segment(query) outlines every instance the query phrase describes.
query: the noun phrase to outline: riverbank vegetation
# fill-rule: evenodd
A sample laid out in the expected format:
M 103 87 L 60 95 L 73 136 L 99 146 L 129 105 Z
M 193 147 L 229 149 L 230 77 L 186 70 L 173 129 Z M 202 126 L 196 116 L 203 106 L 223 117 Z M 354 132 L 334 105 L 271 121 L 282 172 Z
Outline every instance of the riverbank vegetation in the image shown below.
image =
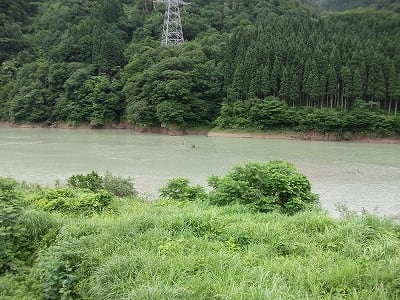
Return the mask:
M 288 0 L 282 1 L 260 1 L 250 7 L 246 1 L 196 1 L 181 11 L 186 43 L 179 47 L 161 47 L 159 40 L 161 35 L 164 7 L 147 1 L 135 0 L 69 1 L 17 1 L 3 0 L 0 9 L 1 20 L 0 27 L 0 120 L 21 123 L 31 122 L 64 123 L 74 125 L 89 124 L 94 127 L 123 122 L 146 127 L 164 127 L 185 128 L 198 126 L 267 129 L 282 127 L 300 131 L 312 130 L 342 134 L 347 131 L 351 134 L 363 132 L 379 135 L 398 135 L 400 124 L 398 114 L 400 95 L 400 57 L 397 50 L 400 39 L 400 15 L 394 10 L 363 8 L 341 12 L 322 12 L 307 1 Z M 380 1 L 379 8 L 393 8 L 391 4 Z M 247 110 L 250 106 L 253 115 L 247 116 Z M 347 1 L 358 6 L 360 1 Z M 271 96 L 276 98 L 271 108 Z
M 103 185 L 105 177 L 94 172 L 72 176 L 68 185 L 53 188 L 27 185 L 8 178 L 0 178 L 0 219 L 1 223 L 0 246 L 1 265 L 0 272 L 0 298 L 5 299 L 246 299 L 395 299 L 400 296 L 400 279 L 398 271 L 400 266 L 400 226 L 391 220 L 367 214 L 357 215 L 345 212 L 340 220 L 329 216 L 318 207 L 315 196 L 311 193 L 308 181 L 294 166 L 283 162 L 271 162 L 267 164 L 248 164 L 236 167 L 225 176 L 209 178 L 213 188 L 208 194 L 202 187 L 192 186 L 185 178 L 171 179 L 161 191 L 162 198 L 151 202 L 143 201 L 135 195 L 119 197 Z M 108 173 L 108 180 L 126 187 L 128 181 Z M 65 203 L 80 204 L 78 209 L 65 209 Z M 303 206 L 301 200 L 306 200 L 309 205 Z
M 231 129 L 251 132 L 255 130 L 283 132 L 288 131 L 302 133 L 315 132 L 321 134 L 334 133 L 338 140 L 351 140 L 354 135 L 363 136 L 400 136 L 400 116 L 390 115 L 386 115 L 382 113 L 376 103 L 370 103 L 360 100 L 355 101 L 351 109 L 345 111 L 336 109 L 322 108 L 298 108 L 290 107 L 283 101 L 275 97 L 269 97 L 263 100 L 255 98 L 236 102 L 232 104 L 226 103 L 222 105 L 219 117 L 215 121 L 216 126 L 214 130 L 223 129 Z

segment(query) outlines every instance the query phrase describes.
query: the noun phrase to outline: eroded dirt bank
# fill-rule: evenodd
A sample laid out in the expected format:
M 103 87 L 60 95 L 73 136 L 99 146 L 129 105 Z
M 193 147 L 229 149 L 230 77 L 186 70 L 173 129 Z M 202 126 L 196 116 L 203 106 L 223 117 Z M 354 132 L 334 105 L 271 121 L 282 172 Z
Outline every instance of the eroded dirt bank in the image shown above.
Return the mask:
M 347 142 L 370 143 L 395 144 L 400 144 L 400 137 L 375 137 L 359 135 L 354 135 L 348 140 L 344 140 L 333 133 L 324 134 L 313 132 L 302 133 L 298 132 L 290 132 L 286 133 L 272 132 L 259 133 L 235 132 L 209 130 L 183 129 L 175 128 L 147 127 L 142 127 L 130 124 L 131 123 L 110 124 L 99 127 L 95 127 L 88 125 L 81 125 L 77 126 L 60 123 L 46 124 L 48 123 L 24 123 L 20 124 L 4 121 L 0 121 L 0 127 L 7 128 L 48 128 L 67 129 L 71 130 L 78 129 L 90 129 L 94 130 L 109 129 L 120 129 L 131 130 L 140 133 L 150 133 L 172 135 L 203 135 L 209 137 L 238 138 L 278 139 L 291 140 L 327 141 L 342 141 Z

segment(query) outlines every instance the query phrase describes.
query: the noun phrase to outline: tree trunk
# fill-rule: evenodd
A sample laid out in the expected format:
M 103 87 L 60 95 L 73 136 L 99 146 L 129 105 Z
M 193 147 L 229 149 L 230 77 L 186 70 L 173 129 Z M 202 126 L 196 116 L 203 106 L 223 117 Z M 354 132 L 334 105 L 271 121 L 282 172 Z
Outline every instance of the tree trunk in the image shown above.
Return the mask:
M 387 97 L 385 97 L 383 105 L 384 105 L 384 110 L 388 109 L 387 103 L 388 105 Z

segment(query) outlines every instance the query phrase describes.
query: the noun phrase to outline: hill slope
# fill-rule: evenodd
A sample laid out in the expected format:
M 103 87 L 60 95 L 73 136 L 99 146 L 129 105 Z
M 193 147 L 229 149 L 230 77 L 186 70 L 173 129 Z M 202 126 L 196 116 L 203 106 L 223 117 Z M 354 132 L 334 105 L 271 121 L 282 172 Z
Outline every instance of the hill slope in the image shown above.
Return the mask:
M 400 3 L 396 0 L 351 0 L 347 1 L 339 0 L 309 0 L 311 2 L 318 5 L 327 10 L 340 11 L 355 8 L 366 7 L 370 7 L 378 9 L 390 9 L 400 13 Z
M 354 106 L 373 109 L 379 114 L 381 109 L 396 115 L 400 98 L 400 57 L 397 50 L 400 40 L 400 17 L 397 13 L 368 9 L 320 16 L 315 7 L 306 0 L 258 1 L 254 6 L 243 0 L 217 1 L 198 0 L 181 10 L 185 42 L 182 47 L 164 47 L 160 46 L 164 7 L 145 0 L 79 0 L 27 2 L 6 0 L 0 7 L 2 16 L 0 46 L 0 121 L 35 122 L 103 125 L 125 121 L 144 126 L 176 126 L 183 127 L 213 125 L 266 129 L 278 126 L 301 129 L 319 127 L 315 122 L 324 122 L 318 117 L 312 126 L 302 126 L 299 122 L 305 119 L 302 108 L 319 107 L 335 108 L 346 117 L 346 111 Z M 269 118 L 266 114 L 242 115 L 235 109 L 232 118 L 238 120 L 237 125 L 227 125 L 215 120 L 224 113 L 222 103 L 244 105 L 243 112 L 260 111 L 257 101 L 243 102 L 253 99 L 261 101 L 271 96 L 278 97 L 284 105 L 297 107 L 300 111 L 293 116 L 283 115 L 260 125 L 257 120 Z M 338 121 L 336 112 L 330 110 L 328 118 L 335 120 L 329 130 L 352 130 L 375 131 L 382 118 L 369 118 L 374 124 L 354 126 L 354 120 Z M 400 132 L 397 118 L 384 121 L 390 124 L 385 134 Z M 264 107 L 261 111 L 277 110 Z

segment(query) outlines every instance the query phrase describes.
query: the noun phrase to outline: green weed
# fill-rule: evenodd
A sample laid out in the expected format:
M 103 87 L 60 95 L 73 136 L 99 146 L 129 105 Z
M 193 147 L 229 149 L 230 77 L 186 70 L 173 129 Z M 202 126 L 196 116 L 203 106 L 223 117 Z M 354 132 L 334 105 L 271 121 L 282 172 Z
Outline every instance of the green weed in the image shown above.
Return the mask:
M 12 271 L 8 270 L 0 277 L 0 298 L 11 299 L 249 299 L 400 299 L 400 226 L 391 220 L 365 214 L 360 216 L 350 214 L 340 219 L 334 219 L 318 208 L 298 212 L 292 215 L 277 213 L 261 213 L 241 204 L 214 206 L 205 201 L 178 201 L 165 199 L 158 202 L 146 202 L 132 198 L 126 199 L 114 198 L 111 203 L 113 210 L 89 215 L 61 213 L 57 210 L 46 210 L 39 206 L 29 207 L 21 206 L 16 222 L 21 230 L 9 231 L 19 236 L 18 243 L 9 244 L 14 266 L 16 258 L 22 263 Z M 27 191 L 19 191 L 23 197 L 32 198 Z

